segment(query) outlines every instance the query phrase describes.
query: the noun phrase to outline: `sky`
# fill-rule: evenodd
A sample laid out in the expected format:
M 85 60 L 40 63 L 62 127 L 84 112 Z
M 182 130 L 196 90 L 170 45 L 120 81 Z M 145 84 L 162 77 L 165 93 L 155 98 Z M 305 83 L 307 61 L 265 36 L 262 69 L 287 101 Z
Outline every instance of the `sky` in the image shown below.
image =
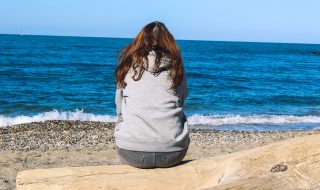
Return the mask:
M 81 36 L 104 37 L 115 37 L 134 38 L 143 26 L 155 20 L 164 22 L 176 39 L 222 41 L 276 42 L 299 43 L 311 43 L 320 44 L 320 0 L 314 0 L 201 0 L 86 0 L 0 0 L 0 34 L 20 34 L 22 30 L 24 34 L 43 35 Z

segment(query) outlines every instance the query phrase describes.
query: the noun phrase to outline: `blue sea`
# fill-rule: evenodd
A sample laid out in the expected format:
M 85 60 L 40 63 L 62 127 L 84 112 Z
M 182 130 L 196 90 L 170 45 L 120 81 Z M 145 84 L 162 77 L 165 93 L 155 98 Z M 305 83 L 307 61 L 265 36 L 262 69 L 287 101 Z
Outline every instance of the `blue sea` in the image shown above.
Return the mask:
M 312 53 L 320 50 L 320 45 L 304 44 L 229 42 L 211 41 L 197 41 L 177 40 L 181 50 L 188 78 L 189 95 L 185 103 L 184 111 L 187 116 L 190 128 L 246 130 L 303 130 L 320 129 L 320 56 Z M 121 48 L 130 43 L 133 39 L 77 37 L 37 36 L 25 35 L 0 35 L 0 126 L 6 126 L 37 121 L 57 120 L 116 121 L 116 116 L 114 99 L 115 93 L 115 82 L 114 71 Z

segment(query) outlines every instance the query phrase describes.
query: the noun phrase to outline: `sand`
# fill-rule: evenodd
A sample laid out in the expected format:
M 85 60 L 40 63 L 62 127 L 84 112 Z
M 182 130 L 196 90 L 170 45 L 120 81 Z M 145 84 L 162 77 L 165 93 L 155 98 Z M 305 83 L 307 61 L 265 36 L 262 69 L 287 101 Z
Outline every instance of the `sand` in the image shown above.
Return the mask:
M 113 135 L 114 123 L 70 121 L 45 121 L 0 128 L 0 189 L 14 189 L 17 172 L 28 169 L 85 166 L 110 165 L 120 164 L 115 148 Z M 309 131 L 226 131 L 210 130 L 190 129 L 191 144 L 184 160 L 193 160 L 213 156 L 229 154 L 243 150 L 247 150 L 256 147 L 300 136 L 306 136 L 316 134 L 320 134 L 320 130 Z

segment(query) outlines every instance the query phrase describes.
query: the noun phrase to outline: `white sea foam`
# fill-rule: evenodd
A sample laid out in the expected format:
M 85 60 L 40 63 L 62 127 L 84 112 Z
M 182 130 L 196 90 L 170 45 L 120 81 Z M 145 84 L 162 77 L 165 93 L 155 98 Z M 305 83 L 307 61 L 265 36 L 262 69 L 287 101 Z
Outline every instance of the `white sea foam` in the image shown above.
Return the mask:
M 311 116 L 313 115 L 305 116 L 281 115 L 205 115 L 195 114 L 188 117 L 188 121 L 189 125 L 203 125 L 210 126 L 233 125 L 238 125 L 242 124 L 249 125 L 276 125 L 289 124 L 312 123 L 320 123 L 320 116 Z M 89 113 L 84 113 L 83 110 L 67 111 L 65 112 L 54 109 L 53 111 L 41 113 L 33 116 L 25 116 L 7 117 L 0 114 L 0 126 L 10 126 L 18 124 L 51 120 L 74 120 L 89 121 L 112 122 L 116 122 L 117 117 L 113 115 L 101 115 Z
M 210 126 L 231 125 L 241 124 L 252 125 L 257 125 L 261 124 L 274 125 L 288 124 L 311 123 L 320 123 L 320 116 L 315 116 L 311 115 L 305 116 L 281 115 L 206 115 L 208 116 L 196 114 L 189 117 L 188 118 L 188 123 L 191 125 L 206 125 Z
M 106 115 L 98 115 L 90 113 L 84 113 L 83 110 L 76 109 L 74 112 L 70 111 L 65 112 L 63 111 L 59 112 L 58 110 L 54 109 L 53 111 L 41 113 L 33 116 L 23 116 L 9 117 L 1 116 L 0 114 L 0 126 L 8 126 L 25 123 L 36 122 L 50 120 L 73 120 L 90 121 L 111 122 L 115 122 L 116 120 L 116 116 Z

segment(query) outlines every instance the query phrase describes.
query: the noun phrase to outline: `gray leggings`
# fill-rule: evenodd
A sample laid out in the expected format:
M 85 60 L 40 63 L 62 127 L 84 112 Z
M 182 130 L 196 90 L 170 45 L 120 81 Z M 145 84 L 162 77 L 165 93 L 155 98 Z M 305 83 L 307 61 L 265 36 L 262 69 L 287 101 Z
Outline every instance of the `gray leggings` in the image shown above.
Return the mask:
M 135 151 L 131 150 L 123 149 L 117 146 L 116 145 L 116 149 L 118 154 L 119 155 L 121 164 L 125 164 L 130 165 L 134 167 L 146 169 L 149 168 L 155 168 L 159 167 L 162 168 L 171 167 L 177 165 L 182 161 L 185 156 L 187 152 L 188 148 L 184 150 L 180 151 L 170 152 L 151 152 Z

